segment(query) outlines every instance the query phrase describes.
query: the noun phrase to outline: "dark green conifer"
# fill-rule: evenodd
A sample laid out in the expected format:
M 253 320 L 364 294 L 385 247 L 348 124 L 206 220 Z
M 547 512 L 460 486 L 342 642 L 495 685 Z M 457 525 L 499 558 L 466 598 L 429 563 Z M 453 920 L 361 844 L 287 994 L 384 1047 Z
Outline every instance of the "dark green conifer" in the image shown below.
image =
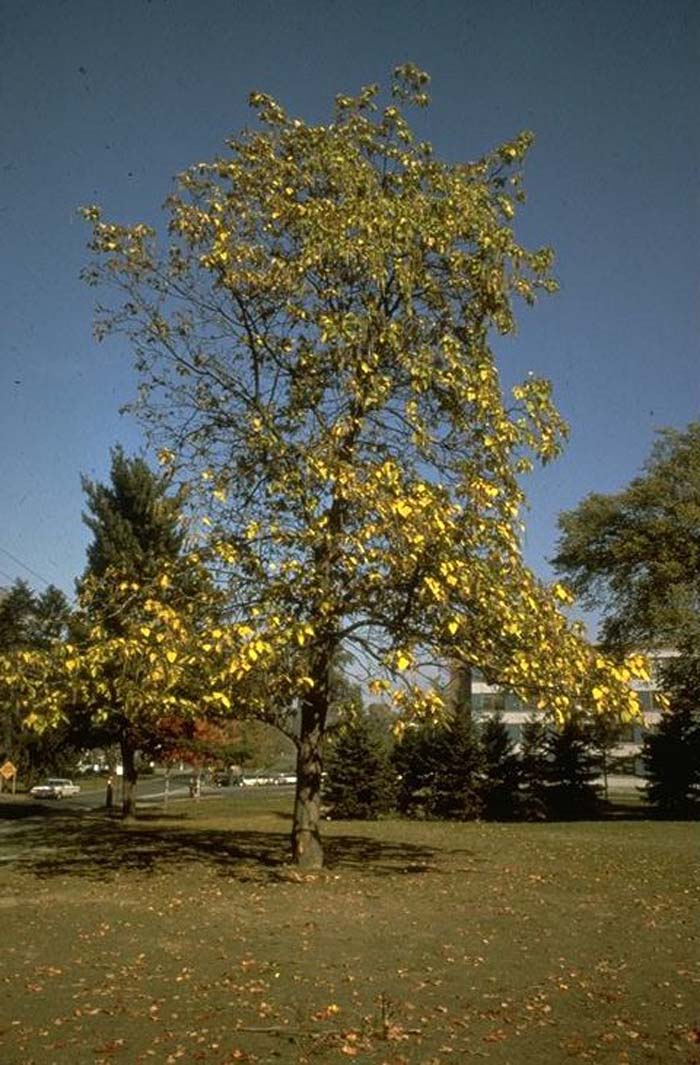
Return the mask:
M 595 816 L 599 811 L 598 792 L 593 782 L 597 774 L 596 761 L 591 749 L 590 738 L 584 723 L 577 717 L 573 716 L 549 732 L 547 743 L 549 757 L 548 774 L 549 786 L 547 792 L 549 817 L 568 820 Z
M 326 765 L 327 778 L 324 787 L 324 802 L 328 807 L 330 816 L 339 819 L 373 820 L 391 809 L 395 798 L 395 775 L 385 734 L 374 720 L 364 712 L 355 714 L 340 726 L 331 743 Z
M 547 782 L 549 770 L 549 759 L 547 749 L 547 726 L 541 717 L 532 716 L 522 725 L 519 758 L 520 780 L 520 816 L 527 820 L 537 821 L 545 819 L 547 815 Z
M 695 637 L 692 644 L 684 646 L 680 655 L 669 662 L 664 669 L 664 684 L 670 699 L 669 709 L 663 713 L 658 726 L 645 737 L 643 755 L 648 782 L 647 791 L 649 800 L 663 816 L 681 818 L 698 817 L 700 813 L 700 659 L 693 652 L 699 641 Z
M 481 748 L 483 759 L 483 777 L 481 791 L 484 818 L 494 820 L 512 820 L 518 817 L 520 812 L 519 792 L 520 780 L 520 764 L 511 738 L 500 714 L 495 714 L 485 720 L 481 727 L 480 734 Z

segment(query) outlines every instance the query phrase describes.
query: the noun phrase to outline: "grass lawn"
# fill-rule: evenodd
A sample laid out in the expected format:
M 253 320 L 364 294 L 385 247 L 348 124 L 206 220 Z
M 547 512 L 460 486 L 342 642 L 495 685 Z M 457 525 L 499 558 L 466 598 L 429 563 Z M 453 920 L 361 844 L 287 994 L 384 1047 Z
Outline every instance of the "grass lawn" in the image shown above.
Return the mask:
M 286 864 L 290 798 L 235 796 L 174 804 L 168 818 L 150 812 L 131 829 L 101 814 L 70 814 L 65 806 L 44 813 L 20 799 L 0 804 L 0 1060 L 3 1065 L 170 1062 L 332 1063 L 350 1059 L 387 1065 L 426 1065 L 472 1059 L 502 1065 L 545 1065 L 558 1062 L 700 1064 L 700 825 L 619 819 L 600 823 L 551 824 L 327 823 L 328 868 L 319 876 L 298 877 Z

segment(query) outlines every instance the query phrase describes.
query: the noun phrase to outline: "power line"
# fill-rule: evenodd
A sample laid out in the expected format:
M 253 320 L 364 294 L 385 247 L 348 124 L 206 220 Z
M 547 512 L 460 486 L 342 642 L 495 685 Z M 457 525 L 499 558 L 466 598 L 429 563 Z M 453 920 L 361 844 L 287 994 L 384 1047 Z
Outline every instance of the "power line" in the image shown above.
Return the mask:
M 0 545 L 0 552 L 6 555 L 14 562 L 47 586 L 53 583 L 48 579 L 26 564 L 20 559 L 4 548 Z M 6 578 L 11 579 L 8 574 L 4 573 L 3 574 Z

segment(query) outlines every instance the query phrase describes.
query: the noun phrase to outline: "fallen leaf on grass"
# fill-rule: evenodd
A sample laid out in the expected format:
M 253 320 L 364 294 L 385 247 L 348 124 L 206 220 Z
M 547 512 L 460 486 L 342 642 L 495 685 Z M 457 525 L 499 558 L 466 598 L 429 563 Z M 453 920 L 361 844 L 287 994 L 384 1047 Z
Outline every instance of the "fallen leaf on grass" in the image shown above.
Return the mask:
M 492 1031 L 483 1036 L 483 1041 L 488 1042 L 498 1042 L 506 1040 L 509 1036 L 507 1031 L 499 1028 Z

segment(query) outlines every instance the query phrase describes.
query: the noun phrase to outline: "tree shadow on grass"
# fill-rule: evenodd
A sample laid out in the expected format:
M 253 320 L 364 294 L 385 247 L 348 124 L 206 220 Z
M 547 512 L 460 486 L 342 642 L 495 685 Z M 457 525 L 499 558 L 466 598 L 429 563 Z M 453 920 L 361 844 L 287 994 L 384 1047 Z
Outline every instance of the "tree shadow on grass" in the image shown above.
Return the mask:
M 58 801 L 39 801 L 31 799 L 25 799 L 23 795 L 12 798 L 0 798 L 0 822 L 19 821 L 30 819 L 44 819 L 50 817 L 80 817 L 84 815 L 84 809 L 67 807 Z
M 166 825 L 141 820 L 131 824 L 96 815 L 79 817 L 69 815 L 49 818 L 31 827 L 31 833 L 18 833 L 13 841 L 21 850 L 11 858 L 18 869 L 42 879 L 71 876 L 100 881 L 112 879 L 118 872 L 149 874 L 171 872 L 186 864 L 195 863 L 220 875 L 240 881 L 295 878 L 294 870 L 289 864 L 290 846 L 288 832 L 197 829 L 185 821 L 174 819 Z M 429 847 L 401 841 L 387 841 L 354 834 L 324 838 L 326 869 L 334 873 L 358 871 L 375 877 L 436 872 L 440 864 L 441 852 Z

